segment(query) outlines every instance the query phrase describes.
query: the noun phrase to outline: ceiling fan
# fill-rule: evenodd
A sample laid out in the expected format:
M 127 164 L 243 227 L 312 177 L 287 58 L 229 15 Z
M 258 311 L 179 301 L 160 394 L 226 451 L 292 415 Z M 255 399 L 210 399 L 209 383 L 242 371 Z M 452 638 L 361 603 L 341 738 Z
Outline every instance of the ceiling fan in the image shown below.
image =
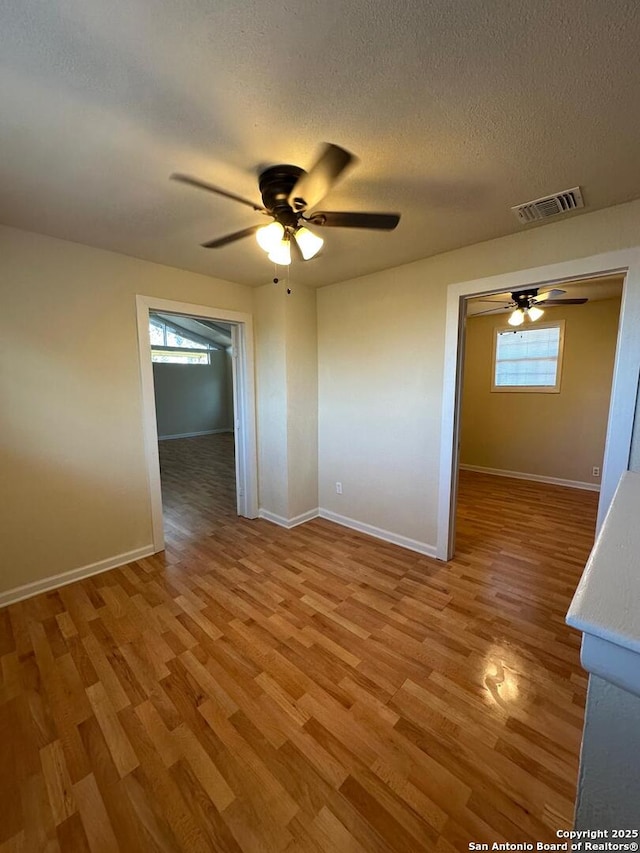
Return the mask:
M 543 309 L 537 306 L 542 303 L 546 306 L 585 304 L 589 298 L 560 298 L 566 291 L 553 288 L 540 292 L 538 288 L 529 288 L 521 291 L 515 291 L 510 294 L 511 299 L 494 308 L 479 312 L 473 316 L 498 313 L 508 310 L 513 310 L 507 322 L 513 326 L 519 326 L 527 319 L 532 322 L 538 320 L 544 313 Z M 495 300 L 485 299 L 480 301 L 491 302 L 495 304 Z
M 287 265 L 291 263 L 291 244 L 295 245 L 305 261 L 314 257 L 325 242 L 306 226 L 358 228 L 381 230 L 393 230 L 399 223 L 400 215 L 395 213 L 316 211 L 316 206 L 328 193 L 346 169 L 357 160 L 354 155 L 337 145 L 325 144 L 319 158 L 309 171 L 287 164 L 272 166 L 260 172 L 258 184 L 263 204 L 259 205 L 234 193 L 188 175 L 177 173 L 170 175 L 171 179 L 214 193 L 249 206 L 257 212 L 270 217 L 273 221 L 267 225 L 257 224 L 201 244 L 204 248 L 219 248 L 254 234 L 259 244 L 276 264 Z

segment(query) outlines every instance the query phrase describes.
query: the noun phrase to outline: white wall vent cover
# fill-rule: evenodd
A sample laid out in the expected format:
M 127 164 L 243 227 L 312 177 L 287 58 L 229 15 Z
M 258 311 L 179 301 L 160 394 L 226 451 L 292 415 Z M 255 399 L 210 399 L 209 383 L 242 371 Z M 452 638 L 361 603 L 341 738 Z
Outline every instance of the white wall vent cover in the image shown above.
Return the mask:
M 535 222 L 584 207 L 584 201 L 579 186 L 510 208 L 521 223 L 526 224 Z

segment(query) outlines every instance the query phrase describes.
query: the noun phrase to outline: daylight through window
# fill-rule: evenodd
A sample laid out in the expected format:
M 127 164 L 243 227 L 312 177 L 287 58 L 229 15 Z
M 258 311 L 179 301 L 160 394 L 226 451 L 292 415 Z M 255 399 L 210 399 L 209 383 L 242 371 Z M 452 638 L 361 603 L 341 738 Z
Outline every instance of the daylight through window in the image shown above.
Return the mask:
M 149 317 L 149 328 L 152 362 L 159 363 L 192 364 L 210 364 L 210 351 L 215 348 L 192 338 L 186 333 L 156 317 Z
M 559 392 L 560 382 L 564 321 L 523 329 L 511 330 L 497 329 L 495 335 L 494 361 L 492 391 L 520 391 Z

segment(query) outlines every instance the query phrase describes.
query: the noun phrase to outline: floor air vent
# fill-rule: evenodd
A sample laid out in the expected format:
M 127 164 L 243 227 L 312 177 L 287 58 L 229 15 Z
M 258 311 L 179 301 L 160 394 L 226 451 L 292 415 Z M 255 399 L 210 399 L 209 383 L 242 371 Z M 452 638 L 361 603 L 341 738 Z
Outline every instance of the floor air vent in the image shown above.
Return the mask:
M 584 203 L 580 188 L 576 187 L 567 190 L 516 206 L 511 208 L 521 223 L 526 224 L 539 221 L 550 217 L 569 212 L 584 207 Z

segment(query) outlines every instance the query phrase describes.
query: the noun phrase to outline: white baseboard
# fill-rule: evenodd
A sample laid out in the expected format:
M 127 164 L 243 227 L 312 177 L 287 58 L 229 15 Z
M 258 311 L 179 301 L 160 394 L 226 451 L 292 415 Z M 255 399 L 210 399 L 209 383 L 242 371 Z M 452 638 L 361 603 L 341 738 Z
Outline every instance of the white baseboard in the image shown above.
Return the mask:
M 464 470 L 504 477 L 539 482 L 572 488 L 600 492 L 600 484 L 556 478 L 533 474 L 464 464 L 460 464 L 459 469 Z
M 259 518 L 269 521 L 279 526 L 290 529 L 319 516 L 319 509 L 315 508 L 307 512 L 292 518 L 288 519 L 263 509 L 259 509 Z
M 38 580 L 0 593 L 0 608 L 34 596 L 43 592 L 70 584 L 79 580 L 126 564 L 132 561 L 149 556 L 155 552 L 152 544 L 121 554 L 75 569 Z
M 159 441 L 187 438 L 208 435 L 233 432 L 233 428 L 220 428 L 222 429 L 206 430 L 207 431 L 190 432 L 178 434 L 164 435 L 158 436 Z
M 436 547 L 430 544 L 399 535 L 389 531 L 338 514 L 331 511 L 320 508 L 318 512 L 319 517 L 357 531 L 430 557 L 436 557 Z
M 328 520 L 343 526 L 430 557 L 436 557 L 436 550 L 435 546 L 405 537 L 394 533 L 338 514 L 325 509 L 319 508 L 289 519 L 283 517 L 263 509 L 259 510 L 259 517 L 285 528 L 290 529 L 318 517 Z

